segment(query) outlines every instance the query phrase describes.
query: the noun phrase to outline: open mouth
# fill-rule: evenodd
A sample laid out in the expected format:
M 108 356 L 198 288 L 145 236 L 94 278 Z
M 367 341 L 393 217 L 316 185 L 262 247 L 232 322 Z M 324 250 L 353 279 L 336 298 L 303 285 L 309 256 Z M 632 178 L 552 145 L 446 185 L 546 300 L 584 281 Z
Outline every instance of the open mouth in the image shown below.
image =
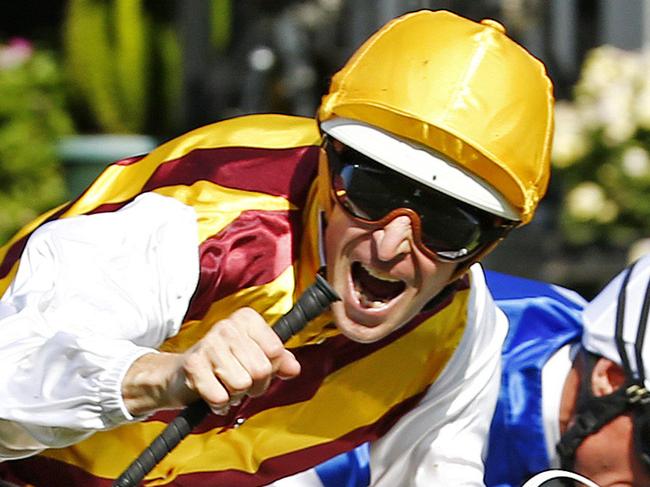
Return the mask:
M 351 273 L 354 285 L 355 293 L 361 305 L 367 308 L 380 308 L 398 296 L 404 291 L 406 286 L 404 282 L 398 279 L 392 278 L 386 275 L 381 275 L 358 262 L 354 262 L 351 267 Z

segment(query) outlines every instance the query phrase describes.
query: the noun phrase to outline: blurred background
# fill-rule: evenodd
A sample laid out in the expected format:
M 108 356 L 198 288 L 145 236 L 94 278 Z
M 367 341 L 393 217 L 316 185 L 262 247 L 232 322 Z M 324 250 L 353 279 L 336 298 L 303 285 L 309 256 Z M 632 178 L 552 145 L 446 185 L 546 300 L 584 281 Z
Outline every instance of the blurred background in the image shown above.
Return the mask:
M 554 168 L 549 192 L 532 224 L 514 233 L 485 261 L 487 268 L 564 285 L 590 298 L 631 259 L 650 250 L 650 133 L 650 0 L 444 0 L 50 0 L 5 2 L 0 20 L 0 245 L 7 241 L 16 229 L 40 213 L 78 195 L 105 165 L 122 157 L 144 153 L 161 142 L 206 123 L 246 113 L 271 112 L 313 116 L 331 76 L 364 39 L 385 22 L 402 13 L 423 8 L 450 10 L 476 20 L 488 17 L 504 23 L 509 34 L 546 64 L 558 97 Z

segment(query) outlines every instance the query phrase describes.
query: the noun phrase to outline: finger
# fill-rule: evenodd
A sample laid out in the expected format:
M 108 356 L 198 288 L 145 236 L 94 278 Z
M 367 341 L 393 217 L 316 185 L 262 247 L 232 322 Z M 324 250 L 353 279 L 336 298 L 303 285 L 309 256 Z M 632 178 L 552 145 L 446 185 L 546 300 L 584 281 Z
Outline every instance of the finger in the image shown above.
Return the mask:
M 220 407 L 214 406 L 210 406 L 211 411 L 216 415 L 221 416 L 226 416 L 229 412 L 230 408 L 230 404 L 225 406 Z
M 214 413 L 220 415 L 224 415 L 228 413 L 230 406 L 238 405 L 245 394 L 243 392 L 237 393 L 232 393 L 224 383 L 232 372 L 224 373 L 224 380 L 218 377 L 219 371 L 213 372 L 214 364 L 207 353 L 197 351 L 188 361 L 186 382 L 186 386 L 196 391 L 206 402 Z M 236 362 L 234 358 L 222 353 L 221 356 L 221 362 Z M 233 368 L 237 370 L 236 364 Z
M 253 377 L 255 386 L 252 394 L 258 395 L 267 388 L 271 378 L 276 375 L 283 379 L 288 379 L 296 376 L 300 373 L 301 367 L 293 354 L 284 348 L 283 344 L 277 335 L 261 316 L 252 310 L 242 309 L 237 317 L 246 318 L 246 330 L 251 339 L 257 344 L 263 355 L 270 363 L 270 372 L 266 360 L 260 362 L 258 354 L 246 356 L 242 354 L 241 359 Z
M 183 369 L 185 377 L 184 381 L 186 386 L 197 394 L 214 410 L 227 407 L 230 397 L 229 391 L 224 386 L 216 377 L 212 369 L 212 363 L 201 349 L 192 351 L 186 355 L 183 365 Z
M 251 308 L 243 308 L 238 310 L 227 319 L 221 321 L 214 326 L 202 341 L 212 366 L 214 374 L 231 396 L 245 393 L 255 397 L 266 391 L 273 377 L 276 373 L 283 378 L 292 378 L 300 372 L 300 366 L 293 354 L 285 350 L 281 341 L 261 316 Z
M 274 362 L 273 366 L 278 377 L 284 380 L 293 378 L 299 375 L 301 371 L 301 367 L 300 363 L 291 351 L 285 349 L 283 354 Z
M 240 346 L 233 346 L 233 353 L 250 377 L 252 382 L 247 394 L 254 397 L 259 396 L 267 390 L 273 378 L 277 376 L 282 379 L 289 379 L 298 375 L 301 369 L 300 365 L 293 354 L 289 350 L 282 349 L 279 355 L 271 359 L 265 355 L 258 343 L 251 340 L 251 341 Z
M 249 336 L 259 347 L 266 358 L 270 361 L 271 369 L 270 375 L 277 375 L 281 378 L 286 379 L 294 377 L 299 374 L 301 369 L 299 363 L 291 352 L 285 349 L 283 344 L 277 335 L 261 316 L 256 312 L 249 308 L 243 308 L 233 315 L 242 320 L 246 325 L 245 329 Z M 256 361 L 246 362 L 246 367 L 249 368 L 255 383 L 259 380 L 263 380 L 267 381 L 266 387 L 268 387 L 268 382 L 265 376 L 267 373 L 267 366 L 266 362 Z M 242 360 L 246 360 L 246 357 L 242 356 Z M 256 387 L 256 393 L 260 389 Z M 256 354 L 252 359 L 257 358 Z
M 240 328 L 237 323 L 230 320 L 225 320 L 216 325 L 214 330 L 206 340 L 206 349 L 215 376 L 226 388 L 231 396 L 242 395 L 248 392 L 253 384 L 253 380 L 247 363 L 253 360 L 249 355 L 262 354 L 257 346 Z M 257 358 L 258 361 L 266 359 L 262 356 Z
M 263 352 L 271 361 L 281 356 L 284 350 L 284 345 L 272 328 L 263 318 L 263 317 L 253 310 L 249 308 L 241 308 L 236 314 L 236 318 L 241 319 L 244 326 L 244 330 L 251 339 L 256 342 Z
M 236 395 L 231 395 L 231 397 L 229 403 L 230 406 L 236 406 L 240 405 L 243 399 L 246 395 L 244 394 L 234 394 Z
M 274 372 L 273 365 L 260 346 L 255 336 L 247 333 L 248 324 L 238 329 L 238 333 L 231 333 L 225 329 L 220 335 L 228 334 L 228 350 L 234 359 L 224 364 L 223 355 L 214 357 L 215 362 L 221 360 L 217 367 L 217 374 L 220 379 L 233 394 L 245 393 L 251 396 L 258 396 L 268 388 Z
M 262 351 L 255 343 L 251 343 L 246 349 L 236 349 L 232 351 L 239 361 L 242 367 L 246 372 L 250 381 L 250 385 L 246 391 L 247 394 L 253 397 L 258 396 L 268 389 L 268 387 L 273 377 L 273 368 L 271 363 L 268 358 L 264 355 Z

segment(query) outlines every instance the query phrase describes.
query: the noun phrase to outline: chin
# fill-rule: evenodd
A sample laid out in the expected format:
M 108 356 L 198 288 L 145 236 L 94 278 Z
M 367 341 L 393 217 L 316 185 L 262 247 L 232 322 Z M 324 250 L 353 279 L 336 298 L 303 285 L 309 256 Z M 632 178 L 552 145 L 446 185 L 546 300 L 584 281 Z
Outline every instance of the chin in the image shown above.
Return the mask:
M 354 342 L 368 344 L 373 343 L 385 337 L 388 333 L 382 333 L 374 328 L 371 329 L 363 325 L 354 323 L 354 324 L 339 325 L 338 327 L 342 334 Z
M 345 309 L 341 303 L 333 303 L 332 309 L 335 322 L 340 332 L 345 336 L 351 340 L 360 343 L 372 343 L 382 339 L 400 326 L 394 326 L 390 321 L 369 325 L 360 323 L 351 318 L 345 313 Z

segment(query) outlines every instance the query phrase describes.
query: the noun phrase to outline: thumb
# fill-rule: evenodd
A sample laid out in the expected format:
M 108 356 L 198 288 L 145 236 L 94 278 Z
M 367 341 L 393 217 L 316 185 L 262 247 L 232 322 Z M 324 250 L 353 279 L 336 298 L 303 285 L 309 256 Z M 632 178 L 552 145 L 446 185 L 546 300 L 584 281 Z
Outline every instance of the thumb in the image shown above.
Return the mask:
M 284 351 L 278 359 L 276 363 L 276 376 L 284 380 L 290 379 L 295 377 L 299 375 L 301 371 L 301 365 L 295 357 L 293 353 L 285 349 Z

